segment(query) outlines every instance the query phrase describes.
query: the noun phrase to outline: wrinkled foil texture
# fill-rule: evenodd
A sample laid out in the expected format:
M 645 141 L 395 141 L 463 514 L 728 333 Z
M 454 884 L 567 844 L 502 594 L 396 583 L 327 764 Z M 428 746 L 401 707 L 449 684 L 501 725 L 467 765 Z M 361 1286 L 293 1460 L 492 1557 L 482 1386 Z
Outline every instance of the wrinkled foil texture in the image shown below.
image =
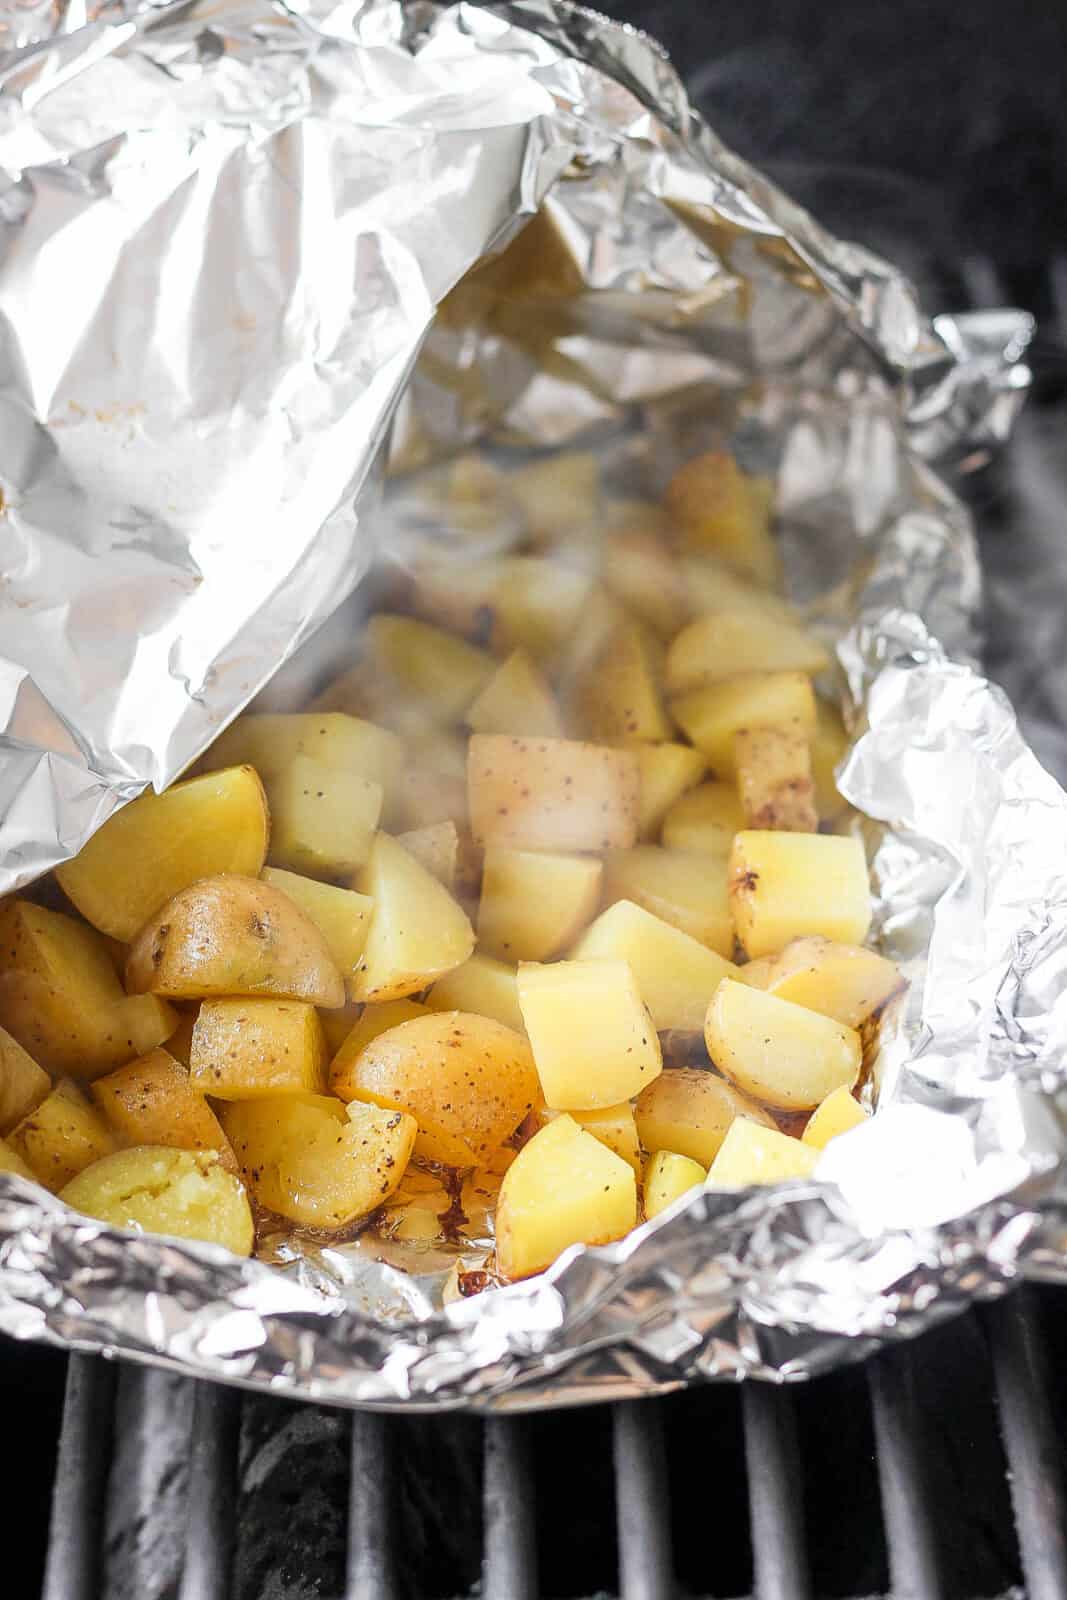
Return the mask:
M 879 1116 L 826 1151 L 815 1181 L 744 1193 L 699 1192 L 614 1247 L 571 1250 L 545 1277 L 440 1308 L 440 1274 L 408 1274 L 342 1246 L 299 1255 L 283 1270 L 197 1246 L 110 1231 L 14 1178 L 0 1179 L 0 1328 L 309 1398 L 404 1408 L 537 1406 L 656 1392 L 702 1377 L 801 1379 L 918 1330 L 1021 1277 L 1067 1277 L 1067 798 L 1024 745 L 1008 702 L 976 669 L 980 582 L 969 517 L 937 469 L 979 460 L 1007 436 L 1025 391 L 1029 318 L 1010 311 L 924 318 L 906 281 L 860 246 L 833 239 L 702 124 L 665 57 L 646 37 L 556 0 L 483 7 L 240 0 L 152 6 L 77 3 L 0 8 L 0 891 L 20 886 L 72 853 L 118 804 L 173 779 L 301 646 L 356 585 L 394 525 L 378 509 L 384 471 L 429 461 L 478 439 L 546 447 L 608 440 L 660 472 L 711 437 L 777 478 L 777 513 L 793 594 L 837 647 L 858 736 L 840 786 L 871 820 L 879 939 L 912 979 L 903 1013 L 875 1063 Z M 466 276 L 541 207 L 550 238 L 507 317 L 490 267 Z

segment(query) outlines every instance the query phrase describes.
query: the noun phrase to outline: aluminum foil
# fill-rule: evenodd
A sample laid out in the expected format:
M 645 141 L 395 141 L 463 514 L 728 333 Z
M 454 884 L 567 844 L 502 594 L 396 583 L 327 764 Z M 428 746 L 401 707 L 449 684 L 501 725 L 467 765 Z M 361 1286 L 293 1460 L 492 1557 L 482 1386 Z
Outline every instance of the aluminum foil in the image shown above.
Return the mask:
M 525 1407 L 652 1392 L 707 1377 L 800 1379 L 941 1319 L 1020 1276 L 1067 1277 L 1067 799 L 1022 742 L 1010 705 L 976 668 L 979 576 L 968 516 L 937 470 L 979 459 L 1006 436 L 1025 390 L 1029 319 L 1014 312 L 924 319 L 905 280 L 858 245 L 833 239 L 701 123 L 664 55 L 647 38 L 558 0 L 494 6 L 183 0 L 181 4 L 18 5 L 0 11 L 0 884 L 12 890 L 73 853 L 118 804 L 174 778 L 283 665 L 305 672 L 339 630 L 315 632 L 399 532 L 395 498 L 378 507 L 381 479 L 487 439 L 496 446 L 554 448 L 592 439 L 613 473 L 655 485 L 684 454 L 715 439 L 773 477 L 791 591 L 837 647 L 857 738 L 840 787 L 871 820 L 880 942 L 910 976 L 908 999 L 875 1064 L 878 1116 L 825 1152 L 814 1181 L 742 1193 L 698 1192 L 614 1247 L 570 1250 L 543 1278 L 441 1306 L 439 1272 L 409 1273 L 354 1247 L 287 1248 L 284 1267 L 100 1227 L 16 1178 L 0 1178 L 0 1328 L 309 1398 L 397 1407 Z M 538 213 L 512 251 L 471 272 Z

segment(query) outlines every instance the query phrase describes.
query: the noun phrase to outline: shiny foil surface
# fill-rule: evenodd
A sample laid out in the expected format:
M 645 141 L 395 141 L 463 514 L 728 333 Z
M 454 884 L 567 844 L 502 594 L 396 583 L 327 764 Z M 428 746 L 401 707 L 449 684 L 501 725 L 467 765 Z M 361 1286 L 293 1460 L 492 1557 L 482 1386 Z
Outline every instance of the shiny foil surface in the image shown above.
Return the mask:
M 648 1393 L 704 1377 L 800 1379 L 941 1319 L 1020 1276 L 1067 1277 L 1067 799 L 1022 741 L 1007 699 L 977 671 L 980 579 L 968 515 L 941 473 L 980 459 L 1006 437 L 1026 391 L 1029 318 L 1011 311 L 925 318 L 900 275 L 858 245 L 837 240 L 720 143 L 694 112 L 665 56 L 646 37 L 558 0 L 492 6 L 253 0 L 137 5 L 0 7 L 0 891 L 12 891 L 72 854 L 118 804 L 175 778 L 268 680 L 298 682 L 335 634 L 316 630 L 403 534 L 404 474 L 469 446 L 600 449 L 608 473 L 662 481 L 677 461 L 716 440 L 777 481 L 777 517 L 792 595 L 837 650 L 856 741 L 840 784 L 870 821 L 880 945 L 911 978 L 905 1005 L 882 1039 L 870 1088 L 879 1115 L 826 1150 L 814 1182 L 690 1196 L 616 1246 L 569 1251 L 543 1278 L 442 1304 L 445 1263 L 367 1244 L 279 1244 L 271 1263 L 102 1227 L 17 1179 L 0 1177 L 0 1328 L 310 1398 L 404 1408 L 538 1406 Z

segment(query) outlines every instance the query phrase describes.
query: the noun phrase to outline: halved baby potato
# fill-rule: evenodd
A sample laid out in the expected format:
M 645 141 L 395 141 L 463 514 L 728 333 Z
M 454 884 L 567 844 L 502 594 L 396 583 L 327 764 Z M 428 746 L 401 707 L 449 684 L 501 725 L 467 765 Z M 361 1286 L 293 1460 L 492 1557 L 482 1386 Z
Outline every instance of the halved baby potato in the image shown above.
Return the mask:
M 707 1168 L 714 1159 L 732 1123 L 741 1116 L 771 1128 L 775 1126 L 772 1118 L 758 1104 L 721 1077 L 703 1067 L 668 1068 L 636 1101 L 635 1118 L 642 1147 L 650 1153 L 665 1150 L 686 1156 Z
M 279 890 L 299 907 L 319 931 L 336 966 L 347 984 L 353 980 L 366 944 L 373 907 L 373 899 L 354 890 L 320 882 L 312 878 L 273 867 L 266 867 L 262 874 L 262 881 Z
M 474 950 L 475 934 L 467 915 L 444 887 L 426 868 L 389 835 L 378 833 L 367 862 L 355 880 L 355 887 L 372 898 L 374 909 L 360 968 L 350 985 L 353 998 L 374 1003 L 403 998 L 421 990 L 468 959 Z
M 114 1227 L 217 1244 L 240 1256 L 250 1256 L 254 1240 L 253 1218 L 243 1185 L 214 1152 L 185 1150 L 166 1147 L 142 1146 L 112 1153 L 95 1162 L 66 1184 L 59 1197 L 74 1209 Z
M 817 1105 L 835 1088 L 854 1085 L 863 1059 L 860 1037 L 854 1030 L 816 1012 L 727 977 L 719 986 L 708 1009 L 705 1034 L 709 1055 L 717 1067 L 746 1093 L 785 1110 L 807 1110 Z
M 744 982 L 831 1018 L 851 1028 L 857 1028 L 883 1008 L 905 985 L 896 965 L 865 946 L 840 943 L 817 936 L 793 940 L 776 957 L 766 957 L 741 969 Z

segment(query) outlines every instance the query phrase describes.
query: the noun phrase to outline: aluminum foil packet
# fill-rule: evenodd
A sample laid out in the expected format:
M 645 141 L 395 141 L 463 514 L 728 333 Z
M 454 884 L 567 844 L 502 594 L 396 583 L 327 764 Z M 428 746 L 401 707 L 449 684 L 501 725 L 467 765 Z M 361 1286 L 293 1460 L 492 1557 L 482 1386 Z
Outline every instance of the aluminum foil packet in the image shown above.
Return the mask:
M 17 5 L 0 10 L 0 891 L 15 890 L 73 853 L 118 805 L 174 779 L 274 674 L 322 660 L 337 630 L 316 631 L 403 530 L 402 500 L 381 483 L 478 442 L 549 451 L 591 441 L 615 472 L 655 478 L 712 438 L 775 478 L 776 515 L 793 595 L 837 650 L 857 738 L 839 786 L 870 819 L 879 941 L 910 977 L 907 1002 L 877 1061 L 878 1116 L 824 1153 L 815 1180 L 741 1193 L 699 1192 L 613 1247 L 571 1250 L 544 1277 L 441 1306 L 439 1273 L 411 1273 L 346 1247 L 290 1250 L 283 1268 L 192 1245 L 107 1230 L 11 1176 L 0 1180 L 0 1327 L 14 1335 L 91 1348 L 309 1398 L 393 1407 L 521 1407 L 648 1393 L 706 1377 L 800 1379 L 945 1317 L 1021 1276 L 1067 1277 L 1067 799 L 1023 743 L 1007 700 L 976 669 L 979 577 L 968 516 L 938 469 L 977 459 L 1006 436 L 1025 390 L 1029 318 L 1009 311 L 925 320 L 906 281 L 859 245 L 838 241 L 714 137 L 651 40 L 561 0 L 478 6 L 367 0 L 192 0 L 113 4 Z

